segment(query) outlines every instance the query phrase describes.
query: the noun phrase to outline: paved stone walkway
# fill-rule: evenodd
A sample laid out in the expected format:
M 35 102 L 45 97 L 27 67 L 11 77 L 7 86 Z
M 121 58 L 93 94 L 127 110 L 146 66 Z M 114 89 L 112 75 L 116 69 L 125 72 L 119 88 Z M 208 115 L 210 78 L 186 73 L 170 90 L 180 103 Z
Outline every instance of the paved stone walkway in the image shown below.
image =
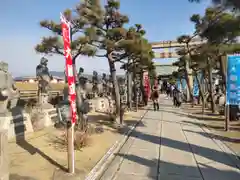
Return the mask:
M 171 107 L 171 101 L 161 97 L 160 102 L 161 102 L 160 111 L 156 112 L 150 109 L 143 119 L 142 123 L 139 124 L 119 153 L 101 178 L 103 180 L 134 180 L 152 180 L 156 179 L 163 180 L 240 180 L 240 171 L 236 166 L 230 157 L 231 155 L 223 152 L 217 143 L 208 136 L 204 136 L 204 132 L 202 128 L 193 124 L 193 119 L 177 114 L 180 109 Z

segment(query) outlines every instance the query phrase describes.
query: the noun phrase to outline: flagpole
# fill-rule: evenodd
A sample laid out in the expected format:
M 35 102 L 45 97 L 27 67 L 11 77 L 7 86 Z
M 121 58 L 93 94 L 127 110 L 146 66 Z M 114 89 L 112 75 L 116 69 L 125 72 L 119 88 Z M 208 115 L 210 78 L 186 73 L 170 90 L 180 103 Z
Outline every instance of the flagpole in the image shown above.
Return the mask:
M 74 129 L 76 118 L 76 100 L 75 81 L 75 75 L 73 67 L 71 54 L 71 50 L 69 51 L 72 39 L 71 36 L 71 28 L 70 24 L 62 14 L 61 15 L 60 13 L 62 25 L 66 28 L 65 30 L 63 27 L 64 33 L 63 34 L 64 46 L 66 62 L 66 72 L 68 80 L 69 92 L 70 109 L 72 117 L 67 123 L 67 149 L 68 167 L 68 171 L 71 175 L 75 173 L 75 161 L 74 142 Z M 68 33 L 66 33 L 67 28 Z

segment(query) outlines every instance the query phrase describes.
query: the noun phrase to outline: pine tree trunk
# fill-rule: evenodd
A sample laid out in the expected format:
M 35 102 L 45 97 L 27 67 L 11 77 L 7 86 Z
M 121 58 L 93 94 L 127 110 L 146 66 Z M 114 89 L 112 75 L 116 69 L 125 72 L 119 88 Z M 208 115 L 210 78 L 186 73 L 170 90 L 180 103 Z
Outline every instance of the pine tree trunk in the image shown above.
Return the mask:
M 211 101 L 211 107 L 212 113 L 215 113 L 216 112 L 216 108 L 214 100 L 213 89 L 213 82 L 212 73 L 212 69 L 209 61 L 211 60 L 209 59 L 207 60 L 208 66 L 208 71 L 209 85 L 209 90 Z
M 186 75 L 186 79 L 188 87 L 189 92 L 188 93 L 190 97 L 190 101 L 192 102 L 192 107 L 194 103 L 193 100 L 194 102 L 193 94 L 192 90 L 193 90 L 190 84 L 189 75 L 188 77 L 189 73 L 189 68 L 190 70 L 189 66 L 190 68 L 189 64 L 190 62 L 191 61 L 187 60 L 185 62 Z M 187 49 L 190 57 L 191 59 L 192 55 L 189 47 L 189 42 L 186 43 Z
M 187 69 L 185 72 L 185 77 L 188 89 L 187 97 L 187 101 L 190 102 L 192 102 L 193 98 L 192 92 L 192 88 L 191 88 L 189 79 Z
M 137 79 L 136 68 L 134 65 L 134 72 L 133 70 L 134 76 L 134 86 L 135 88 L 134 89 L 135 93 L 134 91 L 135 95 L 134 98 L 135 96 L 135 107 L 137 112 L 138 110 L 138 94 Z
M 131 111 L 132 109 L 132 76 L 131 72 L 128 72 L 127 78 L 128 78 L 127 84 L 128 82 L 127 86 L 128 90 L 128 98 L 127 96 L 128 103 L 128 107 Z
M 79 130 L 83 130 L 87 127 L 84 126 L 87 126 L 83 124 L 85 124 L 84 121 L 82 112 L 80 111 L 82 103 L 81 87 L 79 81 L 77 74 L 76 65 L 75 59 L 73 59 L 73 72 L 75 77 L 76 89 L 76 103 L 78 118 L 78 123 L 77 121 L 78 127 L 81 129 Z
M 120 92 L 118 83 L 116 74 L 116 70 L 114 62 L 109 58 L 108 59 L 109 65 L 111 77 L 112 79 L 114 92 L 113 94 L 116 106 L 116 112 L 117 116 L 120 116 Z
M 127 103 L 129 110 L 132 110 L 132 75 L 130 71 L 129 67 L 127 67 Z M 130 63 L 130 59 L 128 59 L 128 66 Z
M 204 114 L 205 106 L 205 101 L 203 89 L 203 85 L 201 83 L 198 75 L 197 74 L 196 72 L 195 76 L 198 84 L 199 90 L 199 95 L 201 96 L 202 102 L 202 114 Z
M 223 93 L 227 92 L 226 91 L 226 57 L 221 56 L 219 60 L 220 66 L 220 73 L 222 77 L 223 87 Z
M 73 74 L 75 77 L 75 84 L 76 84 L 75 86 L 76 90 L 75 88 L 76 96 L 76 105 L 78 117 L 77 123 L 79 128 L 82 130 L 86 129 L 87 127 L 87 123 L 85 126 L 84 123 L 83 115 L 82 113 L 80 109 L 81 109 L 82 101 L 81 88 L 78 77 L 77 73 L 76 64 L 76 60 L 74 57 L 72 60 L 73 70 Z M 71 33 L 70 32 L 71 43 L 72 41 L 72 29 L 70 29 Z
M 140 78 L 140 86 L 142 97 L 142 101 L 145 107 L 146 104 L 145 99 L 145 94 L 143 82 L 143 71 L 141 71 Z

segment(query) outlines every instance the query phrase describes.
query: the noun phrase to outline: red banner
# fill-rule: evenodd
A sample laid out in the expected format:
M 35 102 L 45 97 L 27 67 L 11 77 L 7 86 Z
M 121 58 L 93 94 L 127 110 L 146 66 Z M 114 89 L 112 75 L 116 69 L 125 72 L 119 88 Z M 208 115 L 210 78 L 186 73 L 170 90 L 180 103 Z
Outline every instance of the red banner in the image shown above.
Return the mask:
M 154 82 L 154 86 L 157 87 L 158 90 L 158 79 L 155 79 Z
M 67 21 L 64 16 L 61 15 L 62 34 L 63 38 L 64 46 L 64 54 L 66 61 L 66 66 L 65 64 L 66 71 L 65 69 L 68 82 L 69 98 L 71 110 L 72 120 L 72 124 L 75 124 L 76 120 L 76 99 L 75 82 L 75 77 L 73 72 L 73 68 L 71 52 L 70 43 L 71 45 L 71 40 L 70 38 L 71 34 L 70 27 L 71 29 L 70 22 Z
M 150 81 L 148 76 L 148 72 L 146 70 L 143 74 L 144 85 L 145 91 L 148 97 L 149 99 L 150 97 L 151 89 L 150 85 Z

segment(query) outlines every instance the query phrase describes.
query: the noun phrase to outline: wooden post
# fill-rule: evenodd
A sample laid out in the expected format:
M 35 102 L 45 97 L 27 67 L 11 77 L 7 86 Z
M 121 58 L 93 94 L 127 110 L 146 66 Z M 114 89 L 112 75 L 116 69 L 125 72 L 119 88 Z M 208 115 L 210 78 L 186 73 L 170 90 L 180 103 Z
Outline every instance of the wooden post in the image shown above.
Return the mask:
M 229 126 L 230 114 L 230 107 L 227 103 L 225 106 L 225 131 L 228 131 L 229 130 Z
M 71 121 L 68 121 L 67 126 L 67 144 L 68 142 L 67 146 L 68 162 L 68 172 L 72 174 L 76 173 L 75 172 L 75 161 L 74 144 L 74 123 L 73 125 Z

